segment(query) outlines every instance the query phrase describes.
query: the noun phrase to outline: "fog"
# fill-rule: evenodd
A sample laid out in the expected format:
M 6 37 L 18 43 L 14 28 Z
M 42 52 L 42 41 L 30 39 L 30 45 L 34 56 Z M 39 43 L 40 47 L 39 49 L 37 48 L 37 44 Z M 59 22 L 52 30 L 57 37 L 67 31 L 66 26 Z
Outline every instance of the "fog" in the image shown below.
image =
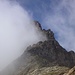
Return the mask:
M 30 14 L 31 13 L 21 7 L 16 1 L 11 2 L 10 0 L 0 0 L 0 70 L 4 69 L 7 65 L 20 56 L 29 45 L 32 45 L 40 41 L 44 41 L 46 39 L 45 36 L 42 40 L 41 36 L 42 37 L 44 36 L 40 33 L 39 32 L 35 25 L 34 26 L 32 15 Z

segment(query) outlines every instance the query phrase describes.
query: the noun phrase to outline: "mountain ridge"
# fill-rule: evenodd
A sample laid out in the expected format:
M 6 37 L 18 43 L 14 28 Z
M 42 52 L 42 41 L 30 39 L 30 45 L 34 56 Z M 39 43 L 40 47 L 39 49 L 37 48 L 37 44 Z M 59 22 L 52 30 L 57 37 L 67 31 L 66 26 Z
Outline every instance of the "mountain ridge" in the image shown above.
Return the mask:
M 73 68 L 71 67 L 75 66 L 75 53 L 72 51 L 67 52 L 69 51 L 67 51 L 61 46 L 60 45 L 56 40 L 54 36 L 54 34 L 49 28 L 48 30 L 42 29 L 41 25 L 38 21 L 34 21 L 35 25 L 37 25 L 38 29 L 47 37 L 47 40 L 43 41 L 44 42 L 41 41 L 36 44 L 34 44 L 31 46 L 27 47 L 27 48 L 23 54 L 20 56 L 22 57 L 20 57 L 11 64 L 4 69 L 1 73 L 1 75 L 32 75 L 27 73 L 31 72 L 29 71 L 34 71 L 39 68 L 47 67 L 62 66 L 60 67 L 64 66 L 69 68 Z M 38 74 L 31 74 L 34 75 L 40 75 Z

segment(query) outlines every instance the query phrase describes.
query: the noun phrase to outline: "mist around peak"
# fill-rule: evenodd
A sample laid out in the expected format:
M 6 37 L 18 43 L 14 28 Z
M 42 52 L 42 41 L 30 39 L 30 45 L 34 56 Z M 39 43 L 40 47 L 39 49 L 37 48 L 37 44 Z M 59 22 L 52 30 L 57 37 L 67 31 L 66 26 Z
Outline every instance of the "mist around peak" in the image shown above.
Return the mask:
M 21 55 L 24 51 L 29 45 L 32 45 L 40 41 L 44 41 L 46 38 L 46 37 L 43 39 L 40 38 L 43 37 L 44 37 L 40 31 L 39 32 L 37 28 L 36 30 L 36 26 L 34 24 L 33 19 L 29 12 L 21 7 L 20 4 L 19 5 L 16 1 L 4 0 L 0 0 L 0 70 L 2 70 L 4 68 L 11 62 Z

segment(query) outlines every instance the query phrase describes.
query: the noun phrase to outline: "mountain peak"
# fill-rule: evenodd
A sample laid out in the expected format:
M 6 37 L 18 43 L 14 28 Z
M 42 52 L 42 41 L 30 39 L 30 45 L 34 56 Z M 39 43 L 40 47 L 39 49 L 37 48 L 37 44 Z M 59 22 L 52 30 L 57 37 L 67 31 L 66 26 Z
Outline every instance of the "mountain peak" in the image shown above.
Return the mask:
M 38 21 L 34 21 L 35 24 L 47 38 L 48 39 L 42 42 L 43 41 L 41 41 L 36 44 L 33 45 L 28 47 L 27 48 L 24 53 L 23 53 L 21 57 L 20 57 L 7 67 L 8 69 L 8 70 L 6 69 L 3 71 L 1 75 L 10 75 L 11 72 L 11 75 L 29 75 L 28 73 L 34 69 L 34 70 L 38 68 L 43 68 L 47 67 L 60 66 L 62 67 L 63 66 L 70 68 L 74 66 L 75 66 L 75 53 L 72 51 L 68 52 L 61 46 L 60 45 L 56 40 L 54 36 L 54 34 L 49 28 L 48 30 L 42 29 L 41 25 Z M 38 75 L 39 74 L 35 74 L 33 75 Z M 13 66 L 13 67 L 10 66 L 14 65 Z M 32 75 L 34 74 L 30 74 Z
M 42 30 L 41 24 L 37 21 L 34 21 L 35 26 L 39 29 Z

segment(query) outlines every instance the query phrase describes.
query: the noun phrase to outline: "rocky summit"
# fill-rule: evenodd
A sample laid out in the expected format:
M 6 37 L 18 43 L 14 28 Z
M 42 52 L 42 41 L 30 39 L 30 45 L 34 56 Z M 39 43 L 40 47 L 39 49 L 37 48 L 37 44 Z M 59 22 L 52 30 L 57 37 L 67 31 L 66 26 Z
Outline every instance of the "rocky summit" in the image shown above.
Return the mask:
M 44 35 L 45 36 L 47 37 L 47 40 L 43 41 L 44 42 L 40 41 L 38 43 L 34 44 L 31 46 L 27 47 L 27 48 L 23 54 L 16 60 L 6 67 L 0 74 L 1 75 L 75 75 L 75 66 L 74 68 L 75 64 L 75 53 L 72 51 L 69 52 L 67 51 L 61 46 L 60 45 L 56 40 L 54 36 L 54 34 L 50 29 L 48 30 L 42 29 L 41 25 L 38 21 L 34 21 L 35 24 Z

